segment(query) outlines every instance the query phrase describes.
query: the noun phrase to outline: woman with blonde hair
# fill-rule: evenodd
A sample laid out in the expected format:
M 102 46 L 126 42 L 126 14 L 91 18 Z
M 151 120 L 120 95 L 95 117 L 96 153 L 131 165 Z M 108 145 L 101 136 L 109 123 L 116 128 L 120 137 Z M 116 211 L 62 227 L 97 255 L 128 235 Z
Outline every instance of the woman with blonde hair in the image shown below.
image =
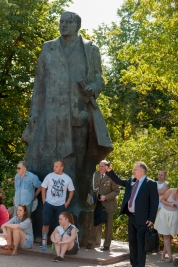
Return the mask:
M 158 214 L 155 223 L 154 228 L 157 229 L 158 233 L 163 235 L 164 237 L 164 247 L 162 256 L 161 260 L 167 262 L 171 262 L 173 261 L 172 257 L 171 246 L 171 236 L 174 236 L 178 234 L 178 187 L 176 188 L 172 188 L 166 191 L 162 197 L 161 202 L 163 205 Z M 165 257 L 166 253 L 167 253 L 169 257 L 167 258 Z
M 16 213 L 17 215 L 12 218 L 7 222 L 2 225 L 1 227 L 3 231 L 3 235 L 7 242 L 7 246 L 12 246 L 13 244 L 13 251 L 12 255 L 16 255 L 18 246 L 22 248 L 31 248 L 33 245 L 33 235 L 32 224 L 30 219 L 28 216 L 28 210 L 27 206 L 23 204 L 19 204 L 17 208 L 17 212 Z
M 64 257 L 65 254 L 72 255 L 76 254 L 77 253 L 79 248 L 78 237 L 78 230 L 75 226 L 74 224 L 74 220 L 73 215 L 67 212 L 62 212 L 59 216 L 59 226 L 57 226 L 51 235 L 51 240 L 54 244 L 57 256 L 51 261 L 58 262 L 59 262 L 63 261 Z

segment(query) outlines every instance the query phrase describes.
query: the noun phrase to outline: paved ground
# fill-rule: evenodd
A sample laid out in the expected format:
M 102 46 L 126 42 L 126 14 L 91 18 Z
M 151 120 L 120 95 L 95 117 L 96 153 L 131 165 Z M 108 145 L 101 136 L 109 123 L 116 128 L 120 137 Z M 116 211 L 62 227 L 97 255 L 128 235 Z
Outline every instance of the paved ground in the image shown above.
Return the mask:
M 12 256 L 4 256 L 0 255 L 0 266 L 3 267 L 32 267 L 32 266 L 37 267 L 53 267 L 57 266 L 66 267 L 72 266 L 73 267 L 90 267 L 88 266 L 95 267 L 100 267 L 104 265 L 94 265 L 75 261 L 71 261 L 67 259 L 60 263 L 56 263 L 51 261 L 53 257 L 45 257 L 19 254 L 20 255 Z M 174 263 L 165 263 L 160 261 L 160 257 L 161 255 L 159 252 L 158 254 L 154 254 L 150 255 L 147 256 L 147 262 L 146 266 L 149 267 L 172 267 Z M 107 267 L 126 267 L 130 266 L 129 262 L 128 261 L 124 261 L 124 262 L 117 263 L 110 265 L 105 265 Z M 173 255 L 178 257 L 178 253 Z
M 75 267 L 98 267 L 102 266 L 111 267 L 129 267 L 130 265 L 129 260 L 122 260 L 128 258 L 128 254 L 129 250 L 128 247 L 128 243 L 122 242 L 112 241 L 111 251 L 102 252 L 98 249 L 90 250 L 86 250 L 85 248 L 81 248 L 79 252 L 76 256 L 70 256 L 66 257 L 64 261 L 59 263 L 52 262 L 52 258 L 54 258 L 55 253 L 51 251 L 51 246 L 48 246 L 47 253 L 42 253 L 40 247 L 39 249 L 39 244 L 35 243 L 33 249 L 29 250 L 20 250 L 16 256 L 6 256 L 0 255 L 0 267 L 33 267 L 31 266 L 38 267 L 52 267 L 59 266 L 66 267 L 70 266 Z M 147 257 L 146 267 L 168 267 L 174 266 L 173 263 L 166 263 L 160 261 L 161 256 L 161 252 L 159 253 L 148 254 Z M 0 236 L 0 245 L 4 244 L 5 240 Z M 178 253 L 174 253 L 173 256 L 178 258 Z M 110 264 L 114 259 L 115 263 Z

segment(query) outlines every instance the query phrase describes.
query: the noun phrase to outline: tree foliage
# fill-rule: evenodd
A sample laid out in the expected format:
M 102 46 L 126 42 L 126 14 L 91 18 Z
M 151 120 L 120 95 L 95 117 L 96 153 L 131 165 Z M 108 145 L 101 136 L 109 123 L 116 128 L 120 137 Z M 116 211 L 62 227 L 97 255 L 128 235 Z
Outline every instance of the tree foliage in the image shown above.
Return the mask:
M 175 1 L 171 1 L 169 5 L 167 0 L 166 4 L 169 8 L 164 9 L 165 5 L 162 1 L 138 1 L 126 0 L 118 13 L 120 20 L 120 26 L 113 23 L 111 27 L 103 24 L 95 33 L 95 39 L 102 51 L 108 57 L 103 57 L 104 61 L 104 73 L 106 86 L 104 94 L 108 97 L 112 110 L 110 118 L 108 118 L 108 123 L 111 130 L 111 137 L 115 139 L 114 132 L 116 136 L 120 135 L 125 139 L 132 135 L 139 128 L 148 128 L 151 123 L 156 128 L 165 127 L 169 135 L 172 131 L 172 127 L 177 126 L 177 93 L 175 88 L 177 88 L 177 48 L 176 50 L 177 42 L 177 9 Z M 162 40 L 158 46 L 158 39 Z M 155 5 L 159 5 L 157 9 Z M 172 27 L 168 27 L 171 23 Z M 174 82 L 174 87 L 171 86 Z
M 139 25 L 136 32 L 137 38 L 135 42 L 129 40 L 122 49 L 118 51 L 118 59 L 130 63 L 127 69 L 121 71 L 122 78 L 120 80 L 124 85 L 139 93 L 138 104 L 142 103 L 141 108 L 141 112 L 138 113 L 139 119 L 147 123 L 152 123 L 155 127 L 166 126 L 170 132 L 172 126 L 177 126 L 178 90 L 178 63 L 177 59 L 178 55 L 177 51 L 178 35 L 178 6 L 177 1 L 164 0 L 155 1 L 149 0 L 132 1 L 134 0 L 127 0 L 123 9 L 120 10 L 122 15 L 127 9 L 132 10 L 132 20 Z
M 0 21 L 0 53 L 1 57 L 0 66 L 0 104 L 1 108 L 0 117 L 0 170 L 2 177 L 4 173 L 10 172 L 19 159 L 24 158 L 24 147 L 21 142 L 21 135 L 26 126 L 27 120 L 29 116 L 29 111 L 31 95 L 33 87 L 33 80 L 37 63 L 37 59 L 43 42 L 47 40 L 53 39 L 59 35 L 58 17 L 64 10 L 65 5 L 71 1 L 69 0 L 52 1 L 42 0 L 29 0 L 25 1 L 21 0 L 15 1 L 6 1 L 0 0 L 0 7 L 1 12 Z

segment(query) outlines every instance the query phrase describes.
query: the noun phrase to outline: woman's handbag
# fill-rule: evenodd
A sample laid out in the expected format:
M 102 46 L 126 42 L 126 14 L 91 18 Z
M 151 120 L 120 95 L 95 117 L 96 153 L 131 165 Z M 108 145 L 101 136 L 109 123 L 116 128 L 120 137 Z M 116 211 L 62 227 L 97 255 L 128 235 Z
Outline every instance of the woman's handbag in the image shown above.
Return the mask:
M 5 246 L 0 246 L 0 255 L 7 255 L 11 256 L 13 252 L 14 246 L 15 245 L 3 245 Z
M 94 215 L 94 226 L 96 226 L 102 223 L 106 223 L 107 221 L 107 215 L 105 207 L 103 206 L 102 205 L 101 200 L 100 202 L 97 198 L 96 208 L 95 206 Z
M 145 240 L 144 251 L 147 252 L 157 252 L 159 247 L 159 236 L 157 230 L 153 228 L 147 227 L 147 230 L 145 234 Z

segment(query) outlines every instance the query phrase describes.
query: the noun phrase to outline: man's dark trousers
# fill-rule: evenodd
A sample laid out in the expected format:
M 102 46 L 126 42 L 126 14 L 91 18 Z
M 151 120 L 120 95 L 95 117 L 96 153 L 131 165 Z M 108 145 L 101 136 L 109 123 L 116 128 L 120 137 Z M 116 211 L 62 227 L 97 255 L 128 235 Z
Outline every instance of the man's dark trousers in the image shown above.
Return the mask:
M 144 245 L 144 239 L 145 233 L 147 229 L 147 225 L 138 225 L 135 220 L 135 215 L 130 214 L 129 217 L 128 229 L 129 237 L 130 258 L 130 261 L 133 267 L 141 267 L 145 266 L 146 258 L 146 252 L 145 254 L 143 243 Z M 139 261 L 139 265 L 138 263 Z

